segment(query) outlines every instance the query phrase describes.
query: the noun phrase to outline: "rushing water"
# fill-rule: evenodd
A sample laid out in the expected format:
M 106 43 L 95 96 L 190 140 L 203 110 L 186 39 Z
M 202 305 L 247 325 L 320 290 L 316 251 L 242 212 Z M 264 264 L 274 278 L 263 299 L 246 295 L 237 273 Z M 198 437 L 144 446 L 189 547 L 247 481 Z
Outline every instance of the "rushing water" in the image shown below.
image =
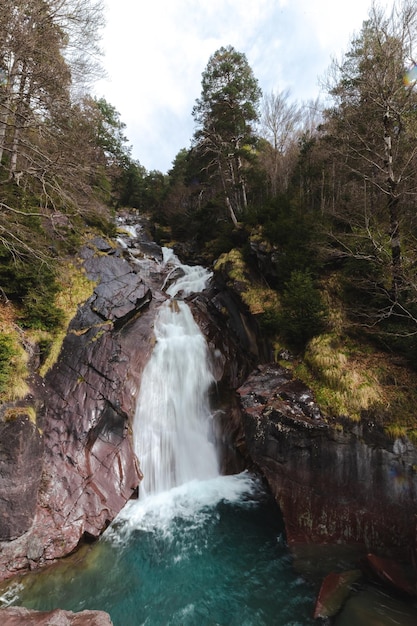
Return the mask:
M 58 607 L 76 611 L 88 608 L 108 611 L 115 626 L 215 626 L 290 626 L 310 624 L 313 601 L 312 589 L 293 572 L 283 536 L 283 526 L 276 506 L 255 477 L 245 472 L 235 476 L 219 476 L 217 457 L 210 430 L 211 420 L 208 392 L 213 380 L 206 342 L 187 304 L 178 298 L 203 289 L 210 275 L 205 269 L 181 266 L 173 254 L 165 250 L 165 264 L 173 269 L 180 267 L 180 277 L 166 289 L 171 299 L 161 306 L 154 327 L 156 344 L 143 374 L 134 423 L 135 446 L 144 476 L 139 500 L 129 503 L 84 560 L 66 560 L 34 576 L 27 576 L 9 588 L 4 601 L 44 610 Z
M 107 610 L 116 626 L 305 626 L 314 623 L 311 619 L 313 596 L 311 589 L 293 572 L 288 551 L 282 538 L 282 525 L 275 507 L 256 479 L 245 473 L 239 475 L 192 482 L 129 504 L 83 561 L 77 565 L 65 560 L 45 572 L 24 578 L 25 586 L 19 589 L 15 584 L 15 603 L 44 610 L 58 607 L 78 611 L 89 608 Z
M 284 529 L 278 508 L 257 477 L 246 472 L 233 476 L 220 476 L 215 448 L 211 435 L 211 416 L 207 393 L 213 381 L 207 344 L 186 303 L 178 298 L 203 290 L 211 274 L 202 268 L 182 266 L 172 252 L 164 249 L 164 262 L 172 276 L 180 275 L 171 285 L 168 277 L 166 290 L 171 299 L 161 306 L 154 325 L 155 347 L 143 374 L 134 423 L 135 445 L 144 475 L 139 500 L 130 502 L 97 543 L 36 574 L 29 574 L 13 581 L 0 592 L 0 605 L 18 604 L 37 609 L 50 610 L 58 607 L 69 610 L 99 609 L 109 612 L 115 626 L 308 626 L 313 624 L 312 615 L 316 590 L 296 574 L 283 535 Z M 337 626 L 414 626 L 417 622 L 415 607 L 405 605 L 369 585 L 349 599 L 336 622 Z

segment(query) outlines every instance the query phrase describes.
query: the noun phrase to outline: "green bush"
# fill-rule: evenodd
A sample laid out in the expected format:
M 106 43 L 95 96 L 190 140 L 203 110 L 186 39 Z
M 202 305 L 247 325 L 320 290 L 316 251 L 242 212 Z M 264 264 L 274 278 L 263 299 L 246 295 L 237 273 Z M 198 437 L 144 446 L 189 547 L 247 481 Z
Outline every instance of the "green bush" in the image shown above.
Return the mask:
M 63 312 L 55 306 L 55 298 L 60 288 L 56 276 L 56 271 L 52 259 L 48 263 L 36 258 L 12 259 L 4 250 L 0 250 L 0 283 L 9 299 L 18 304 L 21 312 L 19 316 L 23 327 L 51 331 L 60 326 L 63 320 Z
M 281 296 L 280 327 L 280 331 L 288 343 L 298 349 L 304 348 L 309 340 L 324 331 L 326 324 L 326 309 L 319 290 L 315 287 L 314 282 L 309 272 L 305 272 L 297 270 L 292 272 L 290 279 L 286 284 L 283 292 Z
M 62 326 L 64 319 L 64 312 L 54 304 L 54 297 L 56 290 L 51 289 L 47 290 L 30 290 L 23 301 L 23 312 L 21 317 L 22 325 L 28 328 L 40 330 L 53 331 Z
M 282 322 L 281 317 L 281 312 L 273 307 L 266 307 L 264 312 L 260 315 L 258 319 L 260 328 L 262 333 L 269 337 L 273 337 L 280 332 Z
M 13 368 L 12 359 L 16 354 L 13 338 L 8 334 L 4 333 L 0 333 L 0 393 L 4 392 L 7 389 L 9 381 Z

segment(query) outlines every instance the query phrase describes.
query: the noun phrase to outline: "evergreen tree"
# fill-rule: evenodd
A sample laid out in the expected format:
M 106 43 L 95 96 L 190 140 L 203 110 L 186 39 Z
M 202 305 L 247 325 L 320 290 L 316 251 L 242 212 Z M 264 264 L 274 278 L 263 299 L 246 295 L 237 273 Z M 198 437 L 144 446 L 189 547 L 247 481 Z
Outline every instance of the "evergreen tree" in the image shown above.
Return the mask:
M 211 57 L 202 76 L 202 92 L 193 109 L 193 114 L 197 127 L 194 138 L 197 152 L 203 162 L 202 166 L 208 173 L 211 178 L 211 185 L 215 179 L 220 183 L 225 203 L 233 223 L 237 225 L 237 217 L 247 205 L 247 198 L 244 165 L 249 156 L 248 147 L 254 143 L 255 138 L 253 125 L 258 118 L 257 109 L 261 91 L 244 54 L 237 51 L 231 46 L 219 48 Z

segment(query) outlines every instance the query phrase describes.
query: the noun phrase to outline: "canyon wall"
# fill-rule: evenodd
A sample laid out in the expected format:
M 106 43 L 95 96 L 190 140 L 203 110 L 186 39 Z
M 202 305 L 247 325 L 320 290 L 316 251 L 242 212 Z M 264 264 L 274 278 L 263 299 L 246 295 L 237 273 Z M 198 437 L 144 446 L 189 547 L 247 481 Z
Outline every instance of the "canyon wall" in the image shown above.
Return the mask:
M 412 560 L 415 554 L 417 496 L 417 451 L 407 439 L 390 440 L 373 421 L 325 420 L 315 402 L 311 391 L 282 367 L 273 364 L 259 366 L 238 390 L 242 412 L 245 440 L 250 456 L 265 476 L 282 511 L 289 544 L 354 544 L 372 552 Z

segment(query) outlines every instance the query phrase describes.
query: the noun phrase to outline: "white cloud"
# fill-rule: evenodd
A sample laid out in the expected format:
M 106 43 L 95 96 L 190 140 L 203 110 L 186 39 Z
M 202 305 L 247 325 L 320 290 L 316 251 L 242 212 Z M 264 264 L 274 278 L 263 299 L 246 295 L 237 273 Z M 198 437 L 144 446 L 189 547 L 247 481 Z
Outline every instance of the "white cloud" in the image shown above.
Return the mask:
M 104 63 L 109 78 L 97 85 L 96 92 L 115 106 L 127 126 L 126 133 L 133 148 L 133 155 L 148 169 L 168 170 L 178 151 L 183 147 L 188 147 L 193 133 L 192 107 L 201 90 L 201 75 L 210 57 L 220 46 L 230 44 L 245 54 L 264 91 L 279 90 L 289 87 L 295 98 L 302 100 L 316 97 L 319 91 L 317 79 L 325 71 L 334 55 L 339 56 L 346 48 L 354 31 L 359 32 L 372 0 L 351 0 L 343 4 L 332 0 L 167 0 L 107 0 L 107 26 L 103 37 Z

